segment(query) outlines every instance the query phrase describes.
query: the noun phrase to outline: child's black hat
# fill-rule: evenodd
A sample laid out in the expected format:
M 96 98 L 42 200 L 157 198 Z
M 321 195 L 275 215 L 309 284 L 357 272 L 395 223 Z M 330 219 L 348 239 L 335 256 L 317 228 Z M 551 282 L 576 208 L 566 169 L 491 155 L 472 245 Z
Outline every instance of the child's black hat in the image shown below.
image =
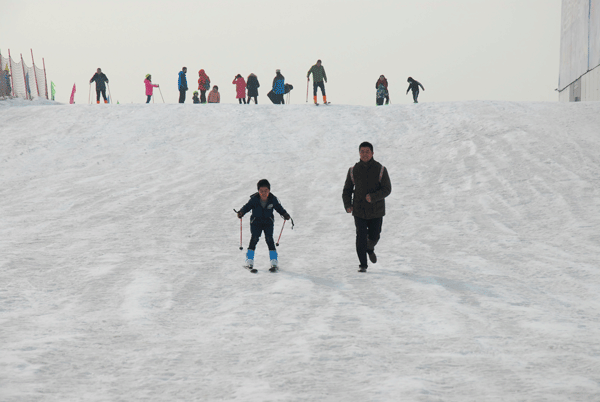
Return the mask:
M 267 187 L 270 191 L 270 184 L 268 180 L 266 179 L 262 179 L 258 181 L 257 185 L 257 189 L 260 189 L 262 187 Z

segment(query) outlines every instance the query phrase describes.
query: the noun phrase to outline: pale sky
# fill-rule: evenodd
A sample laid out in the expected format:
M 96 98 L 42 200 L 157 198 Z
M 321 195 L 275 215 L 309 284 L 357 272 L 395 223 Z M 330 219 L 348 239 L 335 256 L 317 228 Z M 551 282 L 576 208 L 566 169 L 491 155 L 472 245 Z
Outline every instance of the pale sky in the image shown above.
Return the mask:
M 122 103 L 144 103 L 146 99 L 143 81 L 146 74 L 152 74 L 153 82 L 160 85 L 166 103 L 178 103 L 177 74 L 186 65 L 189 89 L 186 103 L 191 103 L 192 91 L 197 88 L 198 70 L 205 69 L 213 85 L 219 85 L 222 103 L 236 103 L 233 81 L 237 73 L 245 76 L 255 72 L 260 82 L 259 103 L 271 104 L 266 96 L 278 68 L 293 87 L 291 104 L 306 102 L 306 72 L 320 58 L 328 76 L 326 88 L 329 101 L 336 104 L 375 105 L 375 82 L 382 73 L 388 78 L 391 104 L 412 103 L 411 95 L 405 95 L 408 75 L 418 80 L 426 87 L 419 97 L 420 102 L 439 102 L 468 100 L 557 101 L 560 37 L 561 0 L 277 0 L 102 0 L 0 0 L 0 52 L 7 58 L 9 48 L 14 59 L 22 53 L 26 64 L 31 66 L 30 48 L 39 67 L 44 57 L 49 81 L 55 81 L 58 102 L 68 102 L 73 84 L 77 84 L 76 104 L 88 103 L 89 80 L 99 66 L 107 76 L 113 100 Z M 159 92 L 155 90 L 155 101 L 162 103 Z

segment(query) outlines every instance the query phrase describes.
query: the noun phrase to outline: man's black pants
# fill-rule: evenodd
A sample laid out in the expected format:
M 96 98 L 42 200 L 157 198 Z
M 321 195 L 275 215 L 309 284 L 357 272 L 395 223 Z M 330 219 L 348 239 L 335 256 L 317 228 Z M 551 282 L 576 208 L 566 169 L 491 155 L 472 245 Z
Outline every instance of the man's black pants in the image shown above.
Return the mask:
M 185 103 L 186 95 L 186 90 L 182 90 L 180 89 L 179 103 Z
M 359 260 L 361 266 L 366 267 L 368 266 L 367 259 L 367 250 L 373 250 L 380 238 L 383 218 L 363 219 L 355 216 L 356 236 L 356 249 Z
M 317 88 L 321 88 L 322 95 L 324 96 L 326 95 L 324 83 L 325 82 L 322 81 L 318 82 L 313 82 L 313 95 L 316 96 L 317 96 Z

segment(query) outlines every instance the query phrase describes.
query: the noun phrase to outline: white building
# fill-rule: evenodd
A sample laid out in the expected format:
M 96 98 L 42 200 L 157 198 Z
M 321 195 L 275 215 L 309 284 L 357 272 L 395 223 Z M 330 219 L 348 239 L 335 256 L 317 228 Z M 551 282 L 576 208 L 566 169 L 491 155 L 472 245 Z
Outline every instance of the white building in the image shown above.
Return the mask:
M 562 0 L 562 16 L 559 83 L 558 89 L 559 93 L 559 100 L 563 102 L 578 101 L 600 101 L 600 0 Z

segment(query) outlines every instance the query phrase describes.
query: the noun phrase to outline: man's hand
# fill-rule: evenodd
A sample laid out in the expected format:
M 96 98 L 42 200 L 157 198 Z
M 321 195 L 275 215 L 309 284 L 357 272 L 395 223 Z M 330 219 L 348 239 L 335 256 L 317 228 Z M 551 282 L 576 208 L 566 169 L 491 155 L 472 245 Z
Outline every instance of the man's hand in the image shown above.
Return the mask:
M 370 194 L 367 194 L 366 197 L 367 202 L 371 203 L 372 202 Z
M 346 209 L 347 213 L 352 213 L 353 212 L 353 208 L 351 207 L 350 207 Z

